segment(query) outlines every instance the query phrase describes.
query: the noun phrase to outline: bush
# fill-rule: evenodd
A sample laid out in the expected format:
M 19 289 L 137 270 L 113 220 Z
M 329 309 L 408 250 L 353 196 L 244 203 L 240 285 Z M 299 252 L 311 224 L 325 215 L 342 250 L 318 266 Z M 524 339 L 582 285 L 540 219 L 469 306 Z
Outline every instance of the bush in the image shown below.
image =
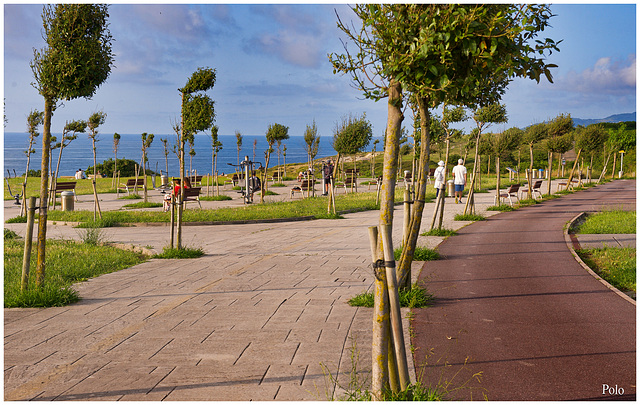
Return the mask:
M 117 159 L 117 169 L 120 173 L 120 177 L 132 177 L 136 175 L 135 170 L 137 163 L 136 161 L 129 159 Z M 107 177 L 113 177 L 114 165 L 115 161 L 111 158 L 96 165 L 97 171 L 101 173 Z M 93 166 L 89 166 L 86 171 L 89 175 L 93 173 Z M 149 175 L 158 174 L 153 171 L 147 168 L 146 173 Z

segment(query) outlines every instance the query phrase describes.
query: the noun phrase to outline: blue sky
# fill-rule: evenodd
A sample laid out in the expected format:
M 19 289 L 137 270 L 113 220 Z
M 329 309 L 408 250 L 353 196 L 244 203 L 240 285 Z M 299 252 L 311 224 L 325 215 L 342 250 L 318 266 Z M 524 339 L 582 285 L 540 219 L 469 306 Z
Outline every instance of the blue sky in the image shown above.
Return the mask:
M 337 29 L 335 11 L 348 20 L 354 17 L 348 6 L 337 4 L 304 5 L 224 4 L 194 5 L 112 4 L 110 8 L 110 29 L 114 38 L 115 68 L 93 98 L 69 101 L 56 110 L 52 123 L 52 132 L 61 132 L 66 120 L 85 119 L 92 113 L 101 110 L 107 113 L 107 120 L 99 132 L 170 134 L 180 109 L 179 89 L 198 67 L 205 66 L 217 69 L 217 82 L 210 95 L 216 102 L 217 123 L 221 134 L 234 134 L 236 130 L 248 135 L 263 135 L 270 124 L 276 122 L 288 126 L 290 136 L 300 136 L 315 118 L 321 136 L 331 136 L 336 123 L 344 115 L 366 113 L 377 137 L 383 134 L 386 120 L 386 102 L 364 101 L 347 76 L 334 75 L 327 54 L 342 51 L 343 33 Z M 504 127 L 523 127 L 567 112 L 577 118 L 603 118 L 609 115 L 636 111 L 636 4 L 565 4 L 551 6 L 556 15 L 541 36 L 564 41 L 548 61 L 560 65 L 554 72 L 554 84 L 521 79 L 513 81 L 503 99 L 507 107 L 510 122 Z M 4 98 L 8 132 L 25 132 L 27 114 L 33 109 L 43 110 L 43 99 L 31 85 L 33 77 L 29 64 L 35 48 L 42 48 L 41 4 L 4 4 Z M 410 128 L 412 120 L 408 111 L 404 124 Z

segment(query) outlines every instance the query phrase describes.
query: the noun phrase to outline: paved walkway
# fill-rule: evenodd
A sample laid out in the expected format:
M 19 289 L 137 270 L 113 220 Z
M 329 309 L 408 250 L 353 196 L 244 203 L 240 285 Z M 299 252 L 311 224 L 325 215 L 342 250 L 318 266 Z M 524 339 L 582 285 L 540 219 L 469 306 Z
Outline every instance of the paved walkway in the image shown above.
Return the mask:
M 501 214 L 461 229 L 458 236 L 450 238 L 438 247 L 444 260 L 427 263 L 419 278 L 438 299 L 433 308 L 416 310 L 413 324 L 416 367 L 428 382 L 438 378 L 453 380 L 450 388 L 465 386 L 452 394 L 457 399 L 482 398 L 483 394 L 491 400 L 537 400 L 636 399 L 636 306 L 610 290 L 585 271 L 572 256 L 566 245 L 563 230 L 567 222 L 582 211 L 597 211 L 608 205 L 635 210 L 636 181 L 617 181 L 539 205 Z M 481 383 L 472 377 L 477 373 L 482 373 Z
M 371 310 L 349 307 L 346 300 L 370 288 L 373 281 L 366 227 L 378 223 L 378 212 L 346 214 L 345 219 L 282 223 L 185 227 L 183 236 L 187 245 L 202 247 L 206 256 L 191 260 L 153 260 L 135 267 L 99 277 L 77 285 L 83 299 L 77 304 L 62 308 L 34 309 L 4 309 L 5 362 L 4 387 L 6 400 L 321 400 L 341 391 L 326 377 L 331 372 L 345 386 L 351 366 L 351 348 L 360 349 L 358 368 L 363 371 L 370 370 Z M 168 227 L 109 228 L 107 240 L 159 250 L 168 243 Z M 50 225 L 48 236 L 78 239 L 78 233 L 71 226 Z M 445 227 L 458 228 L 469 223 L 452 221 L 454 214 L 462 211 L 463 205 L 447 204 Z M 478 194 L 478 212 L 494 202 L 492 194 Z M 420 237 L 418 245 L 434 247 L 441 242 L 442 237 Z M 102 209 L 115 208 L 122 203 L 103 196 Z M 395 220 L 394 238 L 396 245 L 401 234 L 402 220 Z M 427 227 L 434 204 L 427 204 L 422 229 Z M 14 216 L 11 203 L 5 200 L 5 219 Z M 24 224 L 4 224 L 23 235 Z M 89 205 L 88 197 L 81 196 L 81 205 Z M 415 263 L 414 278 L 421 264 Z M 405 322 L 405 337 L 410 335 Z

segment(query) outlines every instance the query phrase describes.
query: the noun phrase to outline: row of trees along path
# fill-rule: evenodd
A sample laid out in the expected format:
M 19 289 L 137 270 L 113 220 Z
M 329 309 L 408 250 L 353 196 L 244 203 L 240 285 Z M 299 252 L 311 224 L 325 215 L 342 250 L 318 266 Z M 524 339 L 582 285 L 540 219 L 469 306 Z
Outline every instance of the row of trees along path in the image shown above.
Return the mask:
M 362 23 L 360 30 L 344 22 L 338 15 L 338 26 L 346 35 L 345 52 L 329 55 L 336 73 L 347 73 L 366 98 L 377 100 L 388 98 L 388 109 L 378 243 L 372 243 L 376 250 L 374 257 L 379 264 L 375 285 L 374 332 L 372 347 L 372 393 L 379 400 L 387 388 L 397 391 L 406 389 L 409 384 L 402 332 L 398 327 L 400 321 L 397 297 L 397 285 L 406 286 L 410 279 L 410 266 L 415 248 L 424 206 L 428 169 L 430 138 L 430 109 L 442 104 L 467 106 L 472 108 L 496 103 L 513 77 L 527 77 L 539 81 L 542 74 L 551 82 L 550 68 L 555 66 L 545 62 L 545 56 L 558 47 L 552 39 L 536 40 L 539 33 L 548 26 L 552 14 L 549 6 L 493 4 L 489 5 L 407 4 L 380 5 L 366 4 L 351 8 Z M 404 90 L 415 98 L 415 107 L 420 115 L 421 147 L 415 200 L 408 234 L 397 269 L 393 258 L 393 249 L 389 231 L 393 218 L 394 189 L 403 114 Z M 391 343 L 395 351 L 387 351 Z M 346 44 L 353 44 L 351 50 Z

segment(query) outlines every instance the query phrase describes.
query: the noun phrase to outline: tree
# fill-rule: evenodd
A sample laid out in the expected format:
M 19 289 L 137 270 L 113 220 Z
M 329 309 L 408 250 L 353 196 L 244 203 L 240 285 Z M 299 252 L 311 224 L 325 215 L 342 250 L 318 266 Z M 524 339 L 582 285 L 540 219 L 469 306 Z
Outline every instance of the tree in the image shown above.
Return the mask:
M 96 152 L 96 145 L 98 133 L 97 128 L 105 122 L 106 118 L 106 113 L 102 112 L 96 112 L 89 117 L 87 124 L 89 131 L 88 135 L 92 142 L 92 147 L 94 167 L 93 174 L 92 184 L 94 197 L 94 222 L 96 219 L 96 211 L 98 214 L 101 220 L 102 218 L 97 192 L 96 181 L 98 173 L 97 171 Z
M 602 147 L 607 140 L 608 134 L 602 125 L 598 124 L 593 124 L 577 132 L 576 137 L 576 147 L 578 150 L 590 155 L 590 161 L 588 169 L 588 173 L 590 174 L 593 163 L 593 159 L 594 153 Z
M 142 146 L 141 148 L 142 152 L 143 177 L 143 190 L 144 200 L 145 204 L 148 200 L 147 195 L 147 173 L 146 171 L 147 157 L 146 153 L 148 148 L 150 147 L 152 143 L 154 138 L 154 134 L 148 134 L 145 132 L 141 134 Z
M 40 51 L 34 51 L 34 59 L 31 64 L 36 80 L 36 87 L 45 99 L 43 147 L 41 178 L 41 202 L 38 240 L 38 281 L 44 278 L 44 249 L 46 242 L 46 213 L 48 166 L 51 136 L 50 132 L 51 118 L 57 100 L 68 100 L 80 97 L 90 98 L 101 83 L 107 78 L 112 64 L 111 47 L 111 37 L 107 29 L 106 19 L 108 15 L 106 6 L 76 5 L 56 5 L 55 8 L 46 5 L 43 12 L 43 21 L 47 48 Z
M 523 143 L 528 145 L 529 149 L 530 159 L 530 163 L 528 171 L 528 189 L 527 191 L 529 200 L 532 196 L 532 176 L 534 160 L 533 151 L 535 144 L 540 142 L 548 136 L 548 128 L 546 123 L 538 123 L 530 126 L 526 128 L 523 137 Z
M 113 63 L 112 38 L 108 28 L 108 6 L 92 4 L 57 4 L 44 6 L 42 16 L 45 47 L 40 50 L 34 50 L 34 57 L 30 64 L 35 80 L 34 86 L 44 98 L 44 108 L 41 169 L 41 178 L 38 231 L 38 249 L 36 269 L 36 286 L 41 289 L 44 283 L 45 271 L 47 210 L 50 144 L 51 136 L 51 119 L 57 102 L 61 100 L 70 100 L 82 97 L 91 98 L 99 87 L 109 76 Z
M 438 122 L 443 134 L 442 138 L 444 139 L 446 147 L 444 163 L 445 161 L 444 180 L 447 176 L 448 165 L 450 150 L 450 141 L 453 139 L 462 135 L 462 131 L 453 129 L 450 128 L 450 124 L 466 121 L 468 118 L 465 110 L 463 106 L 451 107 L 444 104 L 442 106 L 442 119 L 438 121 Z M 445 203 L 445 182 L 439 192 L 430 229 L 434 228 L 436 218 L 439 218 L 438 225 L 438 229 L 442 229 L 442 223 L 444 215 Z M 429 131 L 432 133 L 435 131 Z
M 283 125 L 278 123 L 270 124 L 265 135 L 267 140 L 268 146 L 267 150 L 265 152 L 265 167 L 263 172 L 261 194 L 261 202 L 264 202 L 264 196 L 266 192 L 267 188 L 266 175 L 270 159 L 270 155 L 273 151 L 273 146 L 278 140 L 287 139 L 289 138 L 288 131 L 289 128 Z
M 238 131 L 236 131 L 235 136 L 236 136 L 237 152 L 237 164 L 239 167 L 240 163 L 240 154 L 242 146 L 243 140 L 242 134 Z
M 211 68 L 204 68 L 200 67 L 191 76 L 183 88 L 177 89 L 181 94 L 181 123 L 174 126 L 174 128 L 179 135 L 178 144 L 178 148 L 180 168 L 180 176 L 181 181 L 185 176 L 185 142 L 192 138 L 198 132 L 204 131 L 212 127 L 215 120 L 214 101 L 205 93 L 215 85 L 216 77 L 216 70 Z M 176 244 L 178 249 L 182 249 L 182 222 L 183 202 L 185 198 L 184 191 L 184 187 L 181 187 L 178 207 Z
M 38 130 L 38 126 L 42 125 L 43 121 L 44 113 L 37 110 L 32 110 L 27 118 L 27 132 L 29 135 L 29 142 L 27 150 L 23 152 L 27 155 L 27 162 L 25 171 L 25 175 L 22 186 L 22 200 L 20 216 L 25 215 L 26 209 L 26 191 L 31 155 L 35 153 L 35 149 L 33 147 L 37 137 L 39 136 Z
M 64 148 L 68 146 L 73 140 L 77 139 L 77 133 L 83 133 L 86 131 L 87 123 L 86 121 L 78 120 L 74 120 L 76 121 L 67 122 L 63 129 L 62 140 L 53 146 L 53 148 L 59 148 L 59 154 L 56 167 L 52 181 L 52 185 L 51 192 L 53 193 L 55 190 L 55 185 L 59 176 L 59 168 L 61 160 L 62 153 Z
M 319 149 L 320 137 L 318 133 L 317 125 L 314 119 L 311 125 L 307 125 L 304 134 L 304 147 L 307 154 L 308 160 L 308 166 L 313 169 L 313 162 L 318 153 Z
M 469 192 L 465 206 L 464 213 L 473 213 L 475 209 L 474 200 L 475 184 L 479 170 L 479 163 L 481 137 L 484 130 L 489 128 L 493 123 L 505 123 L 508 121 L 507 116 L 506 107 L 507 106 L 495 103 L 480 108 L 475 111 L 472 118 L 476 124 L 476 127 L 473 132 L 475 135 L 475 146 L 474 161 L 472 179 L 469 186 Z
M 490 134 L 488 136 L 487 142 L 493 155 L 495 156 L 496 172 L 496 198 L 499 206 L 500 184 L 500 159 L 505 156 L 511 151 L 517 148 L 520 143 L 524 132 L 515 126 L 500 133 Z
M 551 14 L 548 6 L 526 5 L 379 5 L 369 4 L 356 6 L 353 10 L 362 22 L 360 30 L 345 24 L 338 18 L 338 26 L 358 49 L 350 53 L 345 44 L 345 55 L 330 55 L 335 72 L 350 73 L 355 86 L 363 92 L 366 98 L 377 100 L 388 96 L 388 115 L 380 222 L 381 227 L 391 225 L 395 173 L 397 158 L 397 148 L 402 119 L 402 86 L 417 94 L 422 126 L 421 154 L 417 188 L 408 244 L 404 249 L 398 271 L 406 274 L 406 262 L 401 270 L 403 256 L 410 263 L 419 230 L 422 210 L 428 170 L 429 144 L 429 107 L 445 101 L 453 105 L 484 105 L 498 101 L 510 79 L 517 76 L 524 76 L 539 80 L 541 73 L 551 80 L 550 68 L 555 66 L 544 62 L 546 52 L 557 48 L 555 42 L 549 39 L 530 44 L 547 25 Z M 386 383 L 384 372 L 380 374 L 379 366 L 386 357 L 385 352 L 375 352 L 372 356 L 374 360 L 372 391 L 378 399 Z M 382 292 L 386 281 L 380 277 L 376 283 L 376 301 L 374 318 L 382 315 L 377 311 L 384 306 L 384 298 L 378 291 Z M 374 333 L 374 348 L 385 344 L 385 332 Z M 393 287 L 389 286 L 388 293 L 393 294 Z
M 573 128 L 573 121 L 570 115 L 561 114 L 547 124 L 548 136 L 544 143 L 544 147 L 548 152 L 548 163 L 547 186 L 547 194 L 551 195 L 551 175 L 553 163 L 553 153 L 558 153 L 560 162 L 560 156 L 568 151 L 572 148 L 573 140 L 572 134 Z
M 120 134 L 116 132 L 113 136 L 113 144 L 114 158 L 114 162 L 116 165 L 114 168 L 112 180 L 112 187 L 117 189 L 117 174 L 116 176 L 117 170 L 117 152 L 119 147 L 119 143 L 121 138 Z
M 351 115 L 343 117 L 340 122 L 336 124 L 333 137 L 333 148 L 338 154 L 343 156 L 350 155 L 354 155 L 354 172 L 356 168 L 356 154 L 363 151 L 369 144 L 372 138 L 372 130 L 371 123 L 366 119 L 366 115 L 364 112 L 360 117 Z M 335 188 L 334 184 L 331 189 Z
M 165 172 L 168 178 L 168 159 L 169 151 L 168 142 L 168 138 L 164 137 L 166 138 L 160 138 L 161 143 L 162 141 L 163 147 L 163 153 L 165 157 Z
M 215 179 L 217 195 L 219 195 L 218 179 L 217 166 L 217 157 L 220 150 L 222 150 L 222 143 L 219 139 L 218 134 L 219 128 L 216 124 L 211 127 L 211 134 L 212 156 L 212 173 Z
M 278 158 L 278 166 L 280 166 L 280 156 L 282 153 L 282 149 L 281 149 L 283 141 L 289 139 L 289 136 L 288 131 L 283 132 L 281 131 L 274 136 L 276 136 L 275 140 L 277 144 Z
M 619 150 L 623 150 L 627 151 L 636 148 L 635 129 L 631 128 L 625 123 L 620 123 L 614 128 L 608 128 L 609 137 L 606 143 L 614 157 L 611 178 L 614 178 L 616 166 L 616 159 Z

